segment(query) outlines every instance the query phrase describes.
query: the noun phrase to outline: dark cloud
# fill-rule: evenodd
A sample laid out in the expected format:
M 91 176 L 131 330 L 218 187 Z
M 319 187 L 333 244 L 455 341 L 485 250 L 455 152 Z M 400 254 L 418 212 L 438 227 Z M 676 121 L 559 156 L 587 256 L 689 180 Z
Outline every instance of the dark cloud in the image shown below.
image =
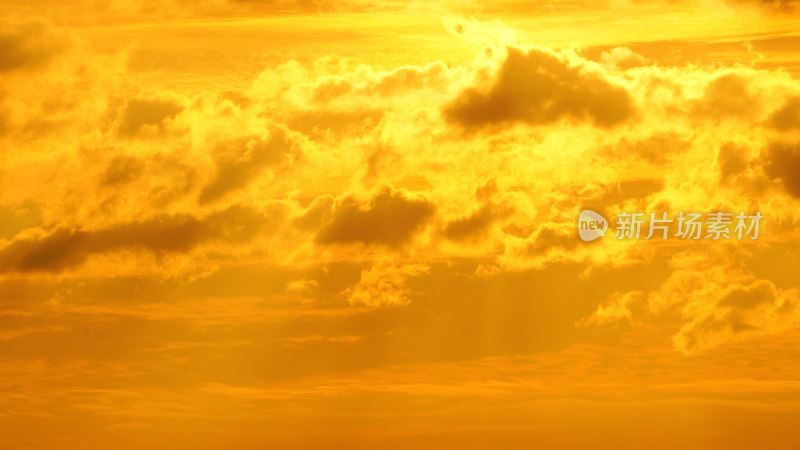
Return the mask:
M 428 200 L 405 197 L 402 192 L 386 188 L 381 191 L 366 205 L 362 205 L 352 198 L 347 198 L 338 205 L 331 221 L 320 232 L 317 238 L 318 242 L 325 244 L 340 243 L 357 243 L 385 245 L 395 247 L 407 242 L 433 215 L 435 208 Z
M 705 87 L 703 96 L 692 107 L 692 114 L 699 119 L 736 118 L 745 118 L 754 116 L 760 107 L 760 103 L 751 91 L 746 80 L 735 74 L 725 74 L 714 79 Z
M 778 296 L 775 286 L 769 282 L 762 280 L 755 283 L 751 286 L 741 287 L 737 287 L 729 291 L 718 300 L 717 305 L 721 307 L 725 307 L 735 309 L 753 309 L 765 303 L 774 303 Z
M 496 215 L 491 205 L 484 205 L 472 214 L 466 217 L 449 222 L 444 231 L 445 236 L 453 240 L 462 240 L 474 236 L 483 232 L 494 222 Z
M 105 229 L 88 231 L 62 228 L 53 231 L 41 238 L 29 238 L 15 240 L 0 251 L 0 272 L 30 272 L 35 271 L 56 272 L 79 265 L 92 255 L 125 249 L 138 249 L 150 251 L 158 255 L 188 251 L 204 242 L 220 240 L 230 243 L 244 242 L 254 237 L 267 221 L 265 217 L 254 210 L 238 206 L 201 218 L 183 215 L 159 216 L 146 221 L 117 225 Z
M 769 125 L 781 131 L 796 130 L 800 129 L 800 96 L 796 96 L 788 99 L 780 108 L 770 115 L 768 121 Z
M 51 60 L 53 56 L 57 54 L 63 46 L 63 42 L 51 34 L 43 24 L 27 24 L 11 31 L 0 32 L 0 73 L 20 69 L 26 69 L 39 66 Z
M 127 156 L 115 156 L 110 161 L 100 180 L 100 184 L 104 186 L 119 186 L 129 183 L 137 178 L 144 173 L 145 165 L 144 161 L 139 159 Z
M 635 108 L 630 94 L 622 87 L 612 84 L 599 75 L 584 71 L 580 66 L 573 66 L 560 57 L 544 51 L 532 50 L 527 53 L 515 48 L 509 48 L 507 57 L 493 83 L 487 90 L 482 86 L 467 88 L 444 112 L 447 118 L 466 127 L 479 127 L 487 125 L 514 122 L 536 125 L 552 123 L 562 119 L 588 120 L 601 127 L 608 127 L 619 124 L 633 115 Z
M 787 191 L 793 196 L 800 199 L 800 142 L 793 143 L 777 142 L 772 142 L 767 149 L 767 161 L 765 165 L 765 171 L 767 175 L 780 179 Z
M 164 123 L 166 119 L 174 117 L 183 110 L 183 106 L 173 100 L 156 98 L 148 99 L 132 98 L 127 100 L 123 106 L 119 109 L 114 126 L 115 131 L 120 135 L 130 137 L 138 135 L 145 127 L 149 127 L 157 131 L 163 131 Z
M 284 132 L 275 128 L 269 138 L 257 138 L 245 137 L 222 143 L 217 148 L 215 152 L 215 161 L 217 168 L 217 173 L 214 179 L 202 190 L 199 200 L 201 204 L 206 204 L 214 201 L 235 190 L 243 187 L 260 174 L 264 168 L 286 162 L 290 162 L 293 156 L 298 155 Z
M 480 186 L 475 191 L 475 197 L 481 206 L 472 212 L 472 213 L 447 223 L 443 232 L 446 238 L 456 241 L 461 241 L 476 240 L 485 237 L 492 225 L 513 213 L 513 208 L 506 205 L 499 204 L 492 201 L 493 198 L 498 191 L 498 187 L 495 179 L 492 179 Z

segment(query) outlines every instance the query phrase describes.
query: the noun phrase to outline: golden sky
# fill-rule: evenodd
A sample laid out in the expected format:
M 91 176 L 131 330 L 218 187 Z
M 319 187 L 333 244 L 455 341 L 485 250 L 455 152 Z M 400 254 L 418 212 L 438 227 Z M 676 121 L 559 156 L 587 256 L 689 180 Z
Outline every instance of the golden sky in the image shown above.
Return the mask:
M 675 449 L 794 449 L 800 441 L 800 90 L 800 2 L 795 0 L 421 1 L 232 0 L 2 1 L 0 11 L 0 448 L 7 449 Z M 578 214 L 585 209 L 597 210 L 613 222 L 620 211 L 763 214 L 759 239 L 615 239 L 612 232 L 591 243 L 578 239 Z

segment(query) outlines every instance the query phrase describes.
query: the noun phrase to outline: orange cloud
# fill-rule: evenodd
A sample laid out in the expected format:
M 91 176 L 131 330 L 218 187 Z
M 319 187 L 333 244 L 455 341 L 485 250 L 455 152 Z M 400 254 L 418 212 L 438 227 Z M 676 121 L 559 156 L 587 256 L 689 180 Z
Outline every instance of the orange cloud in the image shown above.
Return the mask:
M 610 83 L 600 75 L 572 65 L 563 57 L 544 49 L 532 49 L 527 52 L 514 48 L 508 48 L 506 58 L 490 87 L 473 87 L 466 90 L 444 111 L 450 120 L 468 127 L 480 127 L 486 125 L 511 122 L 520 122 L 532 124 L 548 124 L 563 119 L 588 120 L 599 126 L 607 127 L 615 125 L 631 117 L 636 110 L 631 97 L 624 88 Z
M 353 442 L 370 448 L 671 447 L 790 447 L 797 441 L 796 366 L 800 213 L 798 207 L 798 55 L 791 17 L 728 2 L 474 3 L 230 1 L 98 2 L 78 0 L 60 4 L 32 1 L 5 5 L 0 45 L 0 436 L 12 448 L 264 448 L 315 448 Z M 617 212 L 759 211 L 765 217 L 758 241 L 615 240 L 612 233 L 589 244 L 578 239 L 575 220 L 582 209 L 592 209 L 612 220 Z
M 352 197 L 346 198 L 337 205 L 330 222 L 319 233 L 316 240 L 323 244 L 345 244 L 352 243 L 379 244 L 396 247 L 410 240 L 432 216 L 436 208 L 423 198 L 416 198 L 385 187 L 373 197 L 367 204 L 362 206 Z

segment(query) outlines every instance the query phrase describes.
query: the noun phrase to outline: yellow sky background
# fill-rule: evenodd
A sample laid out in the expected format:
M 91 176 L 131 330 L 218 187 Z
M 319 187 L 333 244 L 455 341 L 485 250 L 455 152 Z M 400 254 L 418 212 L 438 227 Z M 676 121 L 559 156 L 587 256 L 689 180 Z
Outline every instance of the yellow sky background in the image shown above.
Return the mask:
M 484 2 L 184 0 L 73 1 L 0 2 L 0 449 L 262 449 L 797 448 L 800 409 L 800 3 L 790 0 Z M 586 207 L 600 212 L 759 211 L 765 217 L 758 240 L 578 240 L 577 214 Z

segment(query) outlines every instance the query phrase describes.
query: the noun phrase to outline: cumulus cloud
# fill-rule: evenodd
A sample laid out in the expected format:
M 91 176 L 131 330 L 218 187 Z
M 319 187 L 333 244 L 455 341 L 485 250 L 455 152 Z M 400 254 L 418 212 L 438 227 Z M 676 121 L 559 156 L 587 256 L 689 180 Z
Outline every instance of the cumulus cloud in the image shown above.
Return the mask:
M 180 252 L 187 252 L 199 245 L 212 241 L 232 243 L 243 242 L 253 238 L 269 219 L 249 208 L 233 207 L 204 217 L 161 215 L 145 221 L 121 224 L 104 229 L 90 230 L 59 228 L 39 236 L 19 237 L 0 250 L 0 272 L 57 272 L 78 266 L 94 255 L 121 250 L 144 250 L 159 255 Z
M 696 304 L 698 311 L 681 329 L 674 337 L 674 342 L 677 349 L 686 353 L 692 353 L 709 349 L 728 342 L 742 340 L 752 336 L 782 332 L 788 329 L 800 320 L 800 290 L 796 289 L 787 291 L 777 289 L 773 283 L 765 280 L 757 280 L 749 284 L 735 284 L 725 287 L 720 286 L 717 294 L 704 300 L 706 305 Z M 693 302 L 701 302 L 699 298 Z
M 291 143 L 284 131 L 274 127 L 268 136 L 241 137 L 218 143 L 214 151 L 214 157 L 217 172 L 213 180 L 203 188 L 199 198 L 201 204 L 210 203 L 239 188 L 243 187 L 254 178 L 262 174 L 264 168 L 281 164 L 290 165 L 300 154 L 296 144 Z
M 318 234 L 317 241 L 323 244 L 346 244 L 353 243 L 376 244 L 397 247 L 410 240 L 425 224 L 433 215 L 435 211 L 434 205 L 424 198 L 419 198 L 385 187 L 364 205 L 352 197 L 347 197 L 338 204 L 331 219 Z
M 538 226 L 531 233 L 521 236 L 517 236 L 512 233 L 505 236 L 505 247 L 502 254 L 497 259 L 505 270 L 522 270 L 532 268 L 540 269 L 548 265 L 559 262 L 580 260 L 586 257 L 585 253 L 578 251 L 579 240 L 576 234 L 572 223 L 563 223 L 547 222 Z
M 723 7 L 716 1 L 664 5 L 637 2 L 579 3 L 464 5 L 481 11 L 524 10 L 530 38 L 496 21 L 447 19 L 445 34 L 427 12 L 449 5 L 415 3 L 404 13 L 288 17 L 286 11 L 372 9 L 370 4 L 215 0 L 46 2 L 35 0 L 6 8 L 10 14 L 42 8 L 73 23 L 66 29 L 34 26 L 12 16 L 0 37 L 0 327 L 1 378 L 0 407 L 23 432 L 3 438 L 9 448 L 26 448 L 44 408 L 58 431 L 71 428 L 75 406 L 83 405 L 80 421 L 93 426 L 92 442 L 112 448 L 125 430 L 106 421 L 123 413 L 165 429 L 195 431 L 211 405 L 226 416 L 253 410 L 241 400 L 267 399 L 276 414 L 288 412 L 278 434 L 262 432 L 277 447 L 307 430 L 304 412 L 324 410 L 340 388 L 371 391 L 350 405 L 374 404 L 375 386 L 360 381 L 397 370 L 402 391 L 442 391 L 411 378 L 447 372 L 428 364 L 458 359 L 457 376 L 503 371 L 555 374 L 535 392 L 597 396 L 597 374 L 616 397 L 621 382 L 684 392 L 687 379 L 734 361 L 777 361 L 791 368 L 798 327 L 798 123 L 797 37 L 785 36 L 788 18 Z M 586 207 L 613 219 L 618 211 L 759 211 L 766 217 L 759 241 L 616 241 L 612 234 L 587 244 L 577 237 L 576 215 Z M 224 400 L 215 393 L 198 406 L 191 385 L 209 382 L 237 385 Z M 463 391 L 505 400 L 504 380 L 483 380 Z M 178 402 L 152 405 L 163 390 L 175 391 L 175 377 L 190 381 Z M 218 448 L 252 435 L 247 429 L 216 433 Z M 741 363 L 746 377 L 774 374 L 771 367 Z M 750 24 L 782 34 L 773 40 L 743 32 Z M 126 390 L 121 402 L 107 402 L 109 384 Z M 648 42 L 617 42 L 619 36 L 645 36 Z M 719 399 L 719 380 L 701 384 Z M 708 5 L 726 16 L 709 22 Z M 252 383 L 280 384 L 267 394 Z M 398 392 L 395 378 L 378 390 Z M 578 42 L 587 48 L 559 48 L 563 42 Z M 765 345 L 729 345 L 752 338 Z M 616 8 L 636 13 L 622 22 Z M 538 360 L 529 367 L 520 367 L 519 358 Z M 81 445 L 55 434 L 53 442 Z M 676 18 L 695 27 L 673 27 Z M 700 352 L 712 358 L 683 358 Z M 442 405 L 421 402 L 430 411 Z
M 451 221 L 446 226 L 444 232 L 445 236 L 454 240 L 463 240 L 479 236 L 489 228 L 496 220 L 504 215 L 505 211 L 491 204 L 485 204 L 471 214 L 465 217 Z
M 744 118 L 753 117 L 759 112 L 760 102 L 750 91 L 750 85 L 742 76 L 735 74 L 725 74 L 711 80 L 704 88 L 703 97 L 697 101 L 694 107 L 694 114 L 697 118 L 709 120 L 717 120 L 721 118 L 735 117 Z
M 632 117 L 636 109 L 632 97 L 625 88 L 608 80 L 602 73 L 593 71 L 584 66 L 573 64 L 563 56 L 549 50 L 534 48 L 527 51 L 509 46 L 506 58 L 490 83 L 470 87 L 463 91 L 454 102 L 446 107 L 445 114 L 448 119 L 469 128 L 477 128 L 488 125 L 510 123 L 524 123 L 532 125 L 546 125 L 565 119 L 590 122 L 601 127 L 609 127 L 619 124 Z
M 351 305 L 362 305 L 371 307 L 392 306 L 402 306 L 409 303 L 411 291 L 404 285 L 407 278 L 421 275 L 427 273 L 429 269 L 426 265 L 417 263 L 413 264 L 396 264 L 384 262 L 378 262 L 368 269 L 362 271 L 358 283 L 342 292 Z
M 627 323 L 640 325 L 646 323 L 660 323 L 675 327 L 672 339 L 675 349 L 683 353 L 690 354 L 708 351 L 723 345 L 755 337 L 785 332 L 800 321 L 800 288 L 779 288 L 770 280 L 757 278 L 750 271 L 730 263 L 732 254 L 722 250 L 705 253 L 686 252 L 673 256 L 670 262 L 672 272 L 658 289 L 648 293 L 640 291 L 619 292 L 599 305 L 594 313 L 578 322 L 580 326 L 605 326 Z
M 582 319 L 575 324 L 578 326 L 591 326 L 593 325 L 602 326 L 627 322 L 629 323 L 635 321 L 634 316 L 642 316 L 640 311 L 645 303 L 645 297 L 641 291 L 632 291 L 623 293 L 616 292 L 608 299 L 604 303 L 599 304 L 595 312 L 591 315 Z
M 476 189 L 475 196 L 477 201 L 480 202 L 480 206 L 470 214 L 450 221 L 446 224 L 443 232 L 447 238 L 456 241 L 461 241 L 485 238 L 492 225 L 507 217 L 513 213 L 513 208 L 493 201 L 493 196 L 497 193 L 498 189 L 495 180 L 492 180 Z
M 125 104 L 119 109 L 113 129 L 121 136 L 130 137 L 142 134 L 153 134 L 164 131 L 165 121 L 174 117 L 183 110 L 183 106 L 175 99 L 139 97 L 126 100 Z
M 601 61 L 609 66 L 613 69 L 623 70 L 635 67 L 639 67 L 647 64 L 648 62 L 646 58 L 634 52 L 629 47 L 615 47 L 607 51 L 601 52 Z
M 788 230 L 798 194 L 795 184 L 796 149 L 789 136 L 796 123 L 795 80 L 779 72 L 741 67 L 669 66 L 648 54 L 648 60 L 626 47 L 609 47 L 596 64 L 574 50 L 555 50 L 519 43 L 522 36 L 497 23 L 458 20 L 446 26 L 479 47 L 471 59 L 367 65 L 327 57 L 314 61 L 281 60 L 238 88 L 223 92 L 128 85 L 129 77 L 97 69 L 105 60 L 96 55 L 49 53 L 42 46 L 40 62 L 23 60 L 1 75 L 26 88 L 0 99 L 13 107 L 0 118 L 17 141 L 0 180 L 3 206 L 29 204 L 35 213 L 11 215 L 0 257 L 3 272 L 51 273 L 80 268 L 97 255 L 143 254 L 200 256 L 208 244 L 220 260 L 247 252 L 256 239 L 276 243 L 282 257 L 271 261 L 308 267 L 338 259 L 388 259 L 401 253 L 434 258 L 482 258 L 480 274 L 490 278 L 506 271 L 546 271 L 555 265 L 580 265 L 585 271 L 605 265 L 614 267 L 654 258 L 656 251 L 644 244 L 627 245 L 611 240 L 584 245 L 575 234 L 575 217 L 583 205 L 610 212 L 622 209 L 654 210 L 715 205 L 760 206 Z M 403 281 L 417 270 L 389 263 L 373 265 L 344 296 L 357 305 L 406 304 L 410 298 Z M 601 325 L 635 316 L 640 297 L 622 295 L 599 308 L 590 324 Z M 258 237 L 265 204 L 280 203 L 291 225 Z M 317 292 L 314 278 L 304 274 L 289 289 L 296 293 Z M 13 32 L 16 40 L 37 48 L 36 33 Z M 76 101 L 68 95 L 85 84 L 91 93 Z M 43 142 L 25 147 L 23 130 Z M 99 85 L 79 77 L 81 71 L 98 76 Z M 228 204 L 241 205 L 241 214 L 225 213 Z M 64 128 L 49 126 L 56 116 Z M 776 194 L 764 202 L 758 194 Z
M 450 71 L 446 65 L 440 62 L 434 62 L 421 66 L 404 66 L 389 71 L 376 73 L 370 68 L 361 66 L 353 72 L 332 76 L 321 77 L 309 87 L 308 100 L 314 104 L 328 108 L 341 109 L 357 107 L 366 108 L 384 107 L 428 95 L 438 95 L 449 88 L 452 82 Z

